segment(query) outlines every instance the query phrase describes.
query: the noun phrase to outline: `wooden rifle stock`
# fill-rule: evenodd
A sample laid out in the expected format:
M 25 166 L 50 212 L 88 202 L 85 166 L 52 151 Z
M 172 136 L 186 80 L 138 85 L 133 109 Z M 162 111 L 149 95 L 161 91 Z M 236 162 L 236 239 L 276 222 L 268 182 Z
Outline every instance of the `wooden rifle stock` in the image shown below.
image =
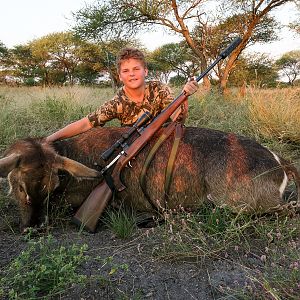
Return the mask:
M 117 162 L 111 176 L 113 180 L 116 191 L 121 191 L 126 188 L 122 183 L 120 179 L 120 174 L 122 170 L 132 158 L 134 158 L 138 153 L 169 118 L 172 114 L 187 98 L 186 94 L 182 93 L 165 109 L 145 128 L 140 137 L 137 138 L 120 157 Z M 105 180 L 95 188 L 78 210 L 73 218 L 74 223 L 84 229 L 92 233 L 95 232 L 98 220 L 105 207 L 112 196 L 112 191 Z
M 132 158 L 136 156 L 153 136 L 170 117 L 183 102 L 187 100 L 187 96 L 183 91 L 179 96 L 172 101 L 142 132 L 140 136 L 132 142 L 128 148 L 124 150 L 119 154 L 114 168 L 111 175 L 114 187 L 117 191 L 121 191 L 126 188 L 121 181 L 120 176 L 121 172 Z M 99 218 L 105 207 L 112 196 L 112 191 L 105 180 L 94 189 L 76 213 L 73 219 L 74 222 L 90 232 L 94 232 Z M 218 58 L 202 73 L 196 78 L 197 83 L 214 68 L 213 67 L 223 59 L 224 59 L 243 41 L 238 37 L 224 50 L 220 54 Z M 109 163 L 105 170 L 111 166 Z
M 103 182 L 96 186 L 96 188 L 92 191 L 88 197 L 83 203 L 74 216 L 72 221 L 81 228 L 89 232 L 94 233 L 99 219 L 99 217 L 105 208 L 108 202 L 112 196 L 112 191 L 108 185 L 105 180 Z

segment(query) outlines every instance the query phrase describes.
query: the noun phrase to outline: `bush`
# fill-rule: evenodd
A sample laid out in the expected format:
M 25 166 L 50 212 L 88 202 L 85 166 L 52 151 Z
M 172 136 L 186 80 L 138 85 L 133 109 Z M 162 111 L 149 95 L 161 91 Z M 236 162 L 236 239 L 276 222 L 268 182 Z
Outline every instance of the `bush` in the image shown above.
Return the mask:
M 26 78 L 24 81 L 24 85 L 28 86 L 32 86 L 36 85 L 35 79 L 31 77 L 30 78 Z
M 37 241 L 29 239 L 27 250 L 22 251 L 20 255 L 12 261 L 0 282 L 0 296 L 7 297 L 10 299 L 30 299 L 40 297 L 50 297 L 61 293 L 67 287 L 73 283 L 82 283 L 86 281 L 86 276 L 76 274 L 76 270 L 86 259 L 84 253 L 87 249 L 87 245 L 78 246 L 74 244 L 70 247 L 61 246 L 55 249 L 55 241 L 51 235 L 46 238 L 41 238 Z
M 182 87 L 185 83 L 186 82 L 186 78 L 180 75 L 176 75 L 178 76 L 175 76 L 171 78 L 170 79 L 169 81 L 170 85 L 177 87 Z

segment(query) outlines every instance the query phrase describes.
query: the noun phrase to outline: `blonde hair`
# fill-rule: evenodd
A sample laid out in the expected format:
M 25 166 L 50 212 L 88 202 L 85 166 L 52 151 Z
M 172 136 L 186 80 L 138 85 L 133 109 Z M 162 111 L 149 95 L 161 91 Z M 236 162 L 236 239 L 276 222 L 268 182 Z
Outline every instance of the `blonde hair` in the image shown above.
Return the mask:
M 147 65 L 144 54 L 139 50 L 135 48 L 131 48 L 127 47 L 121 50 L 117 57 L 117 61 L 116 59 L 118 74 L 120 71 L 121 65 L 123 61 L 130 59 L 134 59 L 138 60 L 143 64 L 144 68 L 147 68 Z

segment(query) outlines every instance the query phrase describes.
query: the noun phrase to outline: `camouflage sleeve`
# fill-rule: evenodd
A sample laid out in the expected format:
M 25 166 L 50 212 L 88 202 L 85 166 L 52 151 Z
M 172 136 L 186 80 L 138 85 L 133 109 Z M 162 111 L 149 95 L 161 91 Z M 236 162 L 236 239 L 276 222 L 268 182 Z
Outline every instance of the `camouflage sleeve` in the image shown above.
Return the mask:
M 161 101 L 161 110 L 162 110 L 170 104 L 174 99 L 174 95 L 169 86 L 165 85 L 162 85 L 161 90 L 160 89 L 161 96 L 160 96 L 162 100 Z
M 88 120 L 89 120 L 93 127 L 100 126 L 104 126 L 105 123 L 113 119 L 118 118 L 119 114 L 122 109 L 121 107 L 121 103 L 114 98 L 111 100 L 106 102 L 93 112 L 87 115 Z

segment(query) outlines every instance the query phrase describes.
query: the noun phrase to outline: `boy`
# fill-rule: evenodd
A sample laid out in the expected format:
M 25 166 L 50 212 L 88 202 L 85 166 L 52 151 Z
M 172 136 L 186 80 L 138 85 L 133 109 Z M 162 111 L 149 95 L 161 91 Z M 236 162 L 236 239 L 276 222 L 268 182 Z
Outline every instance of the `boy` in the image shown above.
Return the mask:
M 106 102 L 95 111 L 83 118 L 70 124 L 47 137 L 46 140 L 50 142 L 71 137 L 84 132 L 96 126 L 102 126 L 107 122 L 118 117 L 122 126 L 132 126 L 143 113 L 147 110 L 155 117 L 174 99 L 169 88 L 158 81 L 151 81 L 146 83 L 145 79 L 148 73 L 147 67 L 143 53 L 137 49 L 133 48 L 125 48 L 120 53 L 117 59 L 117 66 L 119 77 L 123 85 L 118 91 L 112 100 Z M 183 90 L 189 95 L 195 93 L 198 88 L 198 83 L 193 80 L 186 83 Z M 180 108 L 171 117 L 174 121 L 180 113 Z

